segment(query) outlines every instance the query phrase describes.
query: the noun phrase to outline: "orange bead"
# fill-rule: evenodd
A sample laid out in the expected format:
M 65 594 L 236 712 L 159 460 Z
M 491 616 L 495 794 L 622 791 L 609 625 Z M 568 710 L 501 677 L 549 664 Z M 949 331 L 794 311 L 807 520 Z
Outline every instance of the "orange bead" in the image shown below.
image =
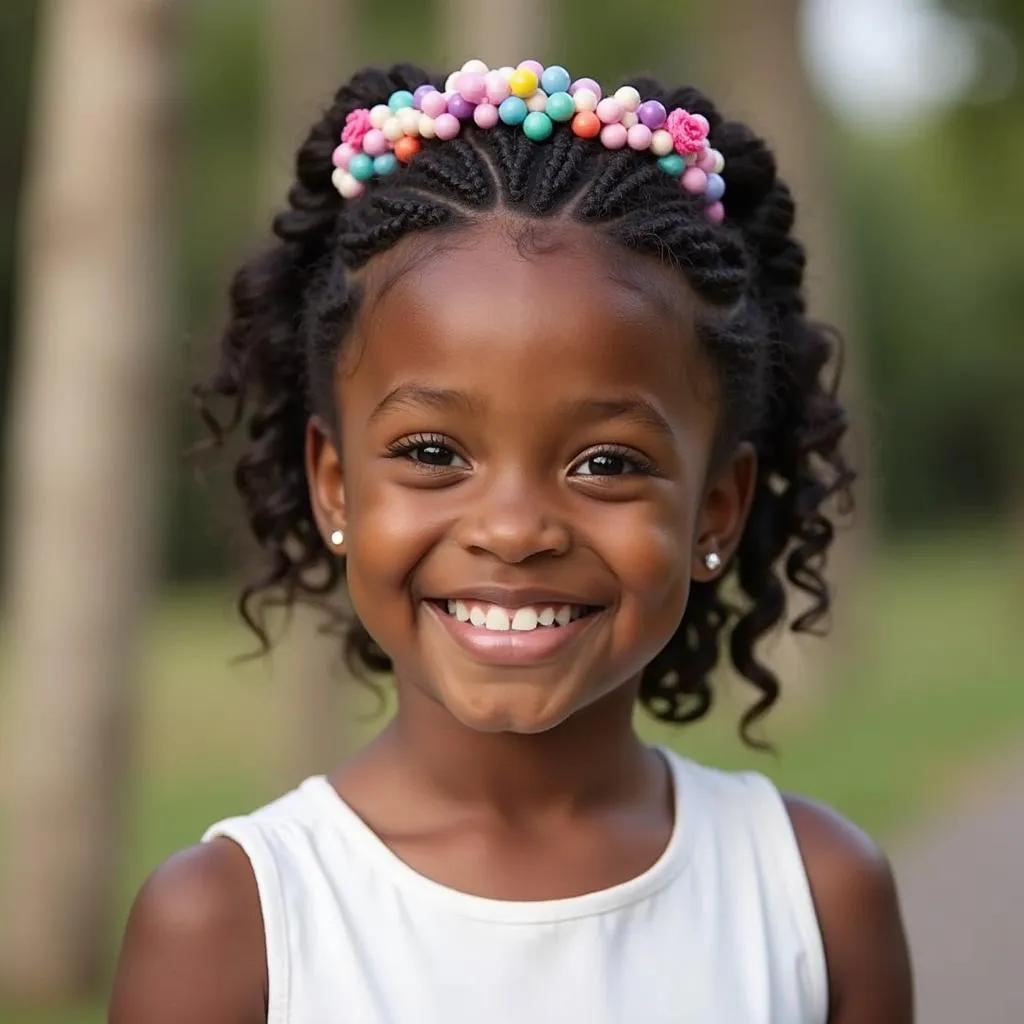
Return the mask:
M 602 123 L 596 113 L 589 111 L 579 111 L 572 120 L 572 130 L 578 137 L 589 139 L 597 137 L 602 129 Z
M 420 152 L 421 146 L 419 139 L 409 136 L 403 136 L 394 143 L 394 153 L 397 159 L 403 163 L 408 163 L 414 156 Z

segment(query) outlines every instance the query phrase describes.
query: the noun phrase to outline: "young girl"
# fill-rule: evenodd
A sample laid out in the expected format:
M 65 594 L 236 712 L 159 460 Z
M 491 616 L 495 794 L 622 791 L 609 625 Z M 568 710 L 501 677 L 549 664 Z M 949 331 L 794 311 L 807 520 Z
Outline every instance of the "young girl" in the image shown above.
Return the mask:
M 761 775 L 720 773 L 644 743 L 632 728 L 636 702 L 665 723 L 697 720 L 711 705 L 710 677 L 726 638 L 733 665 L 758 693 L 743 730 L 775 703 L 779 685 L 756 655 L 757 642 L 787 616 L 781 574 L 814 600 L 794 628 L 812 628 L 830 603 L 821 568 L 834 534 L 822 505 L 845 494 L 853 477 L 839 453 L 846 414 L 820 376 L 834 352 L 830 336 L 804 318 L 803 251 L 791 235 L 795 208 L 766 145 L 744 125 L 724 120 L 701 93 L 640 80 L 607 95 L 596 82 L 531 62 L 492 71 L 474 60 L 444 81 L 405 66 L 356 74 L 307 137 L 273 247 L 237 272 L 218 373 L 202 395 L 230 399 L 250 441 L 235 474 L 253 533 L 267 555 L 266 573 L 243 594 L 243 612 L 262 637 L 259 598 L 321 596 L 345 579 L 357 618 L 348 631 L 349 652 L 365 669 L 394 671 L 398 715 L 362 753 L 257 812 L 214 825 L 199 846 L 174 856 L 148 880 L 131 915 L 112 999 L 113 1024 L 824 1024 L 906 1024 L 912 1017 L 908 957 L 890 870 L 873 843 L 827 808 L 778 792 Z

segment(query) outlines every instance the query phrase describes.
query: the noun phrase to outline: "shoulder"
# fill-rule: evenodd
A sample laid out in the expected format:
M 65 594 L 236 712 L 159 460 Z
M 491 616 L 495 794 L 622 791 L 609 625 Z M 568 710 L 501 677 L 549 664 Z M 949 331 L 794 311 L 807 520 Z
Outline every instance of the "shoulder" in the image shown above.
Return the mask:
M 832 1024 L 908 1024 L 912 1019 L 912 990 L 910 960 L 893 872 L 886 856 L 870 836 L 829 808 L 799 796 L 785 795 L 785 802 L 803 859 L 822 935 L 828 967 Z
M 256 881 L 246 854 L 231 840 L 217 839 L 173 855 L 148 878 L 132 907 L 120 956 L 110 1008 L 110 1024 L 161 1024 L 188 1020 L 194 1024 L 255 1024 L 266 1019 L 267 974 L 261 910 Z

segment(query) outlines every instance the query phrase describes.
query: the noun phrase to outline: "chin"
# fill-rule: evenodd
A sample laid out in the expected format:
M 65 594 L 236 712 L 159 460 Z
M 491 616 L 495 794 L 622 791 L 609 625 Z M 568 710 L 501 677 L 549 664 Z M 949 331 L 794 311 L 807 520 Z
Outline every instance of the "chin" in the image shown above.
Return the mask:
M 546 732 L 561 726 L 579 707 L 554 698 L 550 691 L 542 694 L 531 693 L 529 684 L 499 684 L 494 689 L 502 692 L 491 692 L 483 700 L 478 692 L 471 698 L 466 694 L 456 694 L 442 691 L 437 697 L 451 716 L 466 728 L 480 733 L 534 735 Z

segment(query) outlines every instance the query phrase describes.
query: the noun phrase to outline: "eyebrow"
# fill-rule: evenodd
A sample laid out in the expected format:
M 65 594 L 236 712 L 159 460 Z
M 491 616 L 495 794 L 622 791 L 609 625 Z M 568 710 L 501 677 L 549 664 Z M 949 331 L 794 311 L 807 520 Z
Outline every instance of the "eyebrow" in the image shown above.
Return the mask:
M 639 395 L 629 395 L 620 397 L 594 397 L 570 401 L 559 407 L 559 418 L 571 421 L 594 423 L 609 420 L 624 420 L 652 430 L 669 441 L 675 441 L 674 431 L 665 417 L 651 401 Z M 464 391 L 427 386 L 416 382 L 397 387 L 386 395 L 370 414 L 369 422 L 373 423 L 391 411 L 404 408 L 428 409 L 440 412 L 466 412 L 479 415 L 485 411 L 486 403 L 479 398 Z

